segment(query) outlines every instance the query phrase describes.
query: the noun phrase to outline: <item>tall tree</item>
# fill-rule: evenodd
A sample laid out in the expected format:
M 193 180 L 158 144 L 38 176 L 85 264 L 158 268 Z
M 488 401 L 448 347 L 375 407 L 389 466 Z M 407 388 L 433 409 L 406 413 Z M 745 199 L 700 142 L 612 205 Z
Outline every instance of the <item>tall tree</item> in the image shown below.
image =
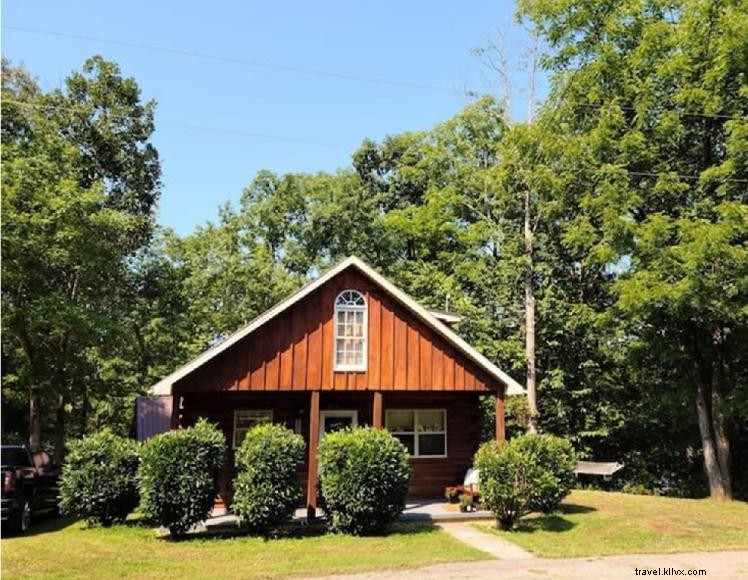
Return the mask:
M 66 419 L 75 396 L 85 391 L 97 368 L 92 362 L 92 351 L 101 349 L 121 327 L 109 300 L 126 274 L 126 260 L 151 234 L 153 205 L 158 196 L 159 176 L 158 158 L 148 140 L 153 129 L 153 103 L 140 105 L 138 87 L 132 79 L 123 79 L 115 65 L 95 56 L 66 81 L 67 90 L 44 94 L 25 71 L 3 62 L 2 134 L 3 138 L 2 286 L 4 337 L 8 335 L 15 375 L 23 376 L 29 393 L 29 441 L 34 448 L 42 444 L 42 403 L 49 400 L 55 411 L 55 447 L 58 457 L 63 453 Z
M 555 81 L 552 99 L 559 104 L 558 123 L 570 139 L 569 149 L 578 153 L 571 166 L 569 156 L 559 159 L 559 171 L 574 172 L 590 186 L 572 201 L 576 243 L 584 234 L 590 257 L 616 272 L 617 310 L 628 323 L 629 334 L 660 354 L 659 364 L 672 368 L 673 386 L 682 386 L 695 408 L 711 497 L 731 497 L 730 432 L 741 412 L 732 402 L 747 382 L 738 362 L 745 360 L 747 279 L 746 274 L 746 129 L 748 125 L 748 7 L 745 2 L 701 0 L 618 2 L 592 0 L 570 3 L 545 0 L 520 2 L 520 14 L 531 20 L 548 42 L 553 52 L 545 61 Z

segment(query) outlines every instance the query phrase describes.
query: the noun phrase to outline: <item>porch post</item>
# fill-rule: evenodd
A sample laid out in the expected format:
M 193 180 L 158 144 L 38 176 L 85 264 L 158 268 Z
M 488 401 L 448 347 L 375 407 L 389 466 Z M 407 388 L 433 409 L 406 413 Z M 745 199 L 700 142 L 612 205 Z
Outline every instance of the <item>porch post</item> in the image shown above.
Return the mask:
M 309 421 L 310 425 L 309 438 L 308 472 L 307 491 L 307 518 L 311 520 L 316 517 L 317 497 L 317 449 L 319 437 L 320 395 L 319 391 L 312 391 L 310 399 L 310 410 Z
M 172 398 L 172 402 L 170 422 L 170 430 L 176 430 L 180 428 L 181 410 L 181 401 L 182 397 L 178 394 L 173 394 L 171 398 Z
M 382 391 L 375 391 L 373 394 L 372 424 L 373 428 L 381 429 L 383 426 L 383 416 L 382 418 L 383 410 Z
M 504 391 L 496 394 L 495 401 L 495 420 L 496 440 L 500 446 L 505 442 L 505 414 L 504 395 Z

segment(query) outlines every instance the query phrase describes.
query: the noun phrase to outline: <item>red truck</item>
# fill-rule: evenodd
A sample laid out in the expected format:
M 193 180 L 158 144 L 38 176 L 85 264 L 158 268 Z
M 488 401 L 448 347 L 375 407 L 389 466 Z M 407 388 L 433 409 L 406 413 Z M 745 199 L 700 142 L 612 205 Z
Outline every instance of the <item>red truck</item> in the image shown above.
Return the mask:
M 32 453 L 28 447 L 23 445 L 2 445 L 0 449 L 1 458 L 2 484 L 1 506 L 2 512 L 2 532 L 23 533 L 28 529 L 34 517 L 46 514 L 57 514 L 59 499 L 58 483 L 61 471 L 60 467 L 52 463 L 46 452 Z

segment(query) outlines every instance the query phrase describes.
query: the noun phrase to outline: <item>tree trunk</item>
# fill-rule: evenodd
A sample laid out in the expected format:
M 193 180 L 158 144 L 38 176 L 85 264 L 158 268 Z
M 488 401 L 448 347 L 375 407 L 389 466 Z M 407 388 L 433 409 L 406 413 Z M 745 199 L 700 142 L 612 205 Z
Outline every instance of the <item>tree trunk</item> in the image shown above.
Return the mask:
M 728 365 L 725 358 L 723 345 L 724 333 L 721 328 L 713 333 L 713 343 L 715 355 L 715 367 L 712 377 L 711 404 L 711 418 L 716 447 L 717 457 L 723 484 L 725 498 L 732 499 L 731 470 L 731 451 L 729 439 L 722 412 L 723 403 L 722 394 L 722 387 L 728 379 L 729 374 Z
M 41 398 L 39 386 L 33 381 L 29 389 L 29 445 L 33 451 L 39 450 L 41 443 Z
M 533 231 L 531 225 L 531 207 L 530 198 L 531 194 L 529 188 L 525 191 L 524 212 L 524 233 L 526 265 L 525 278 L 525 338 L 526 360 L 526 384 L 528 403 L 528 422 L 527 429 L 529 433 L 536 433 L 538 412 L 537 405 L 536 380 L 535 339 L 535 302 L 533 280 L 534 271 L 533 258 Z
M 29 445 L 33 451 L 39 450 L 41 443 L 41 390 L 35 370 L 35 350 L 27 333 L 25 324 L 22 323 L 17 326 L 17 335 L 29 367 L 29 437 L 28 439 Z
M 61 464 L 64 458 L 65 452 L 65 437 L 66 415 L 65 405 L 67 401 L 65 396 L 62 392 L 57 395 L 55 431 L 54 446 L 54 460 L 56 464 Z
M 726 499 L 725 495 L 725 491 L 720 468 L 716 453 L 716 448 L 712 431 L 709 404 L 706 391 L 707 387 L 703 381 L 697 378 L 696 405 L 699 429 L 701 437 L 705 470 L 707 475 L 710 491 L 710 495 L 712 499 Z
M 711 417 L 717 456 L 717 460 L 721 476 L 724 498 L 728 499 L 732 499 L 731 470 L 731 452 L 729 440 L 724 424 L 720 409 L 721 405 L 721 390 L 719 386 L 715 384 L 712 389 Z
M 88 388 L 86 385 L 83 389 L 80 417 L 80 426 L 79 437 L 85 436 L 87 432 L 88 421 L 88 417 L 90 412 L 90 405 Z

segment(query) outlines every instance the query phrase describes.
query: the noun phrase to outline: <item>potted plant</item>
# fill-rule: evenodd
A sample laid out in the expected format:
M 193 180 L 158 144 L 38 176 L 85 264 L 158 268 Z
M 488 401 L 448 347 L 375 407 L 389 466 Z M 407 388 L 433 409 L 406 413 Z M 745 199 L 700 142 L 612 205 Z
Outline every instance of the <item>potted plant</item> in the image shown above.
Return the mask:
M 469 494 L 460 494 L 459 499 L 460 511 L 464 513 L 465 512 L 473 511 L 473 497 Z
M 458 489 L 455 487 L 446 487 L 445 492 L 445 497 L 449 503 L 453 504 L 458 502 L 459 496 L 460 495 Z

